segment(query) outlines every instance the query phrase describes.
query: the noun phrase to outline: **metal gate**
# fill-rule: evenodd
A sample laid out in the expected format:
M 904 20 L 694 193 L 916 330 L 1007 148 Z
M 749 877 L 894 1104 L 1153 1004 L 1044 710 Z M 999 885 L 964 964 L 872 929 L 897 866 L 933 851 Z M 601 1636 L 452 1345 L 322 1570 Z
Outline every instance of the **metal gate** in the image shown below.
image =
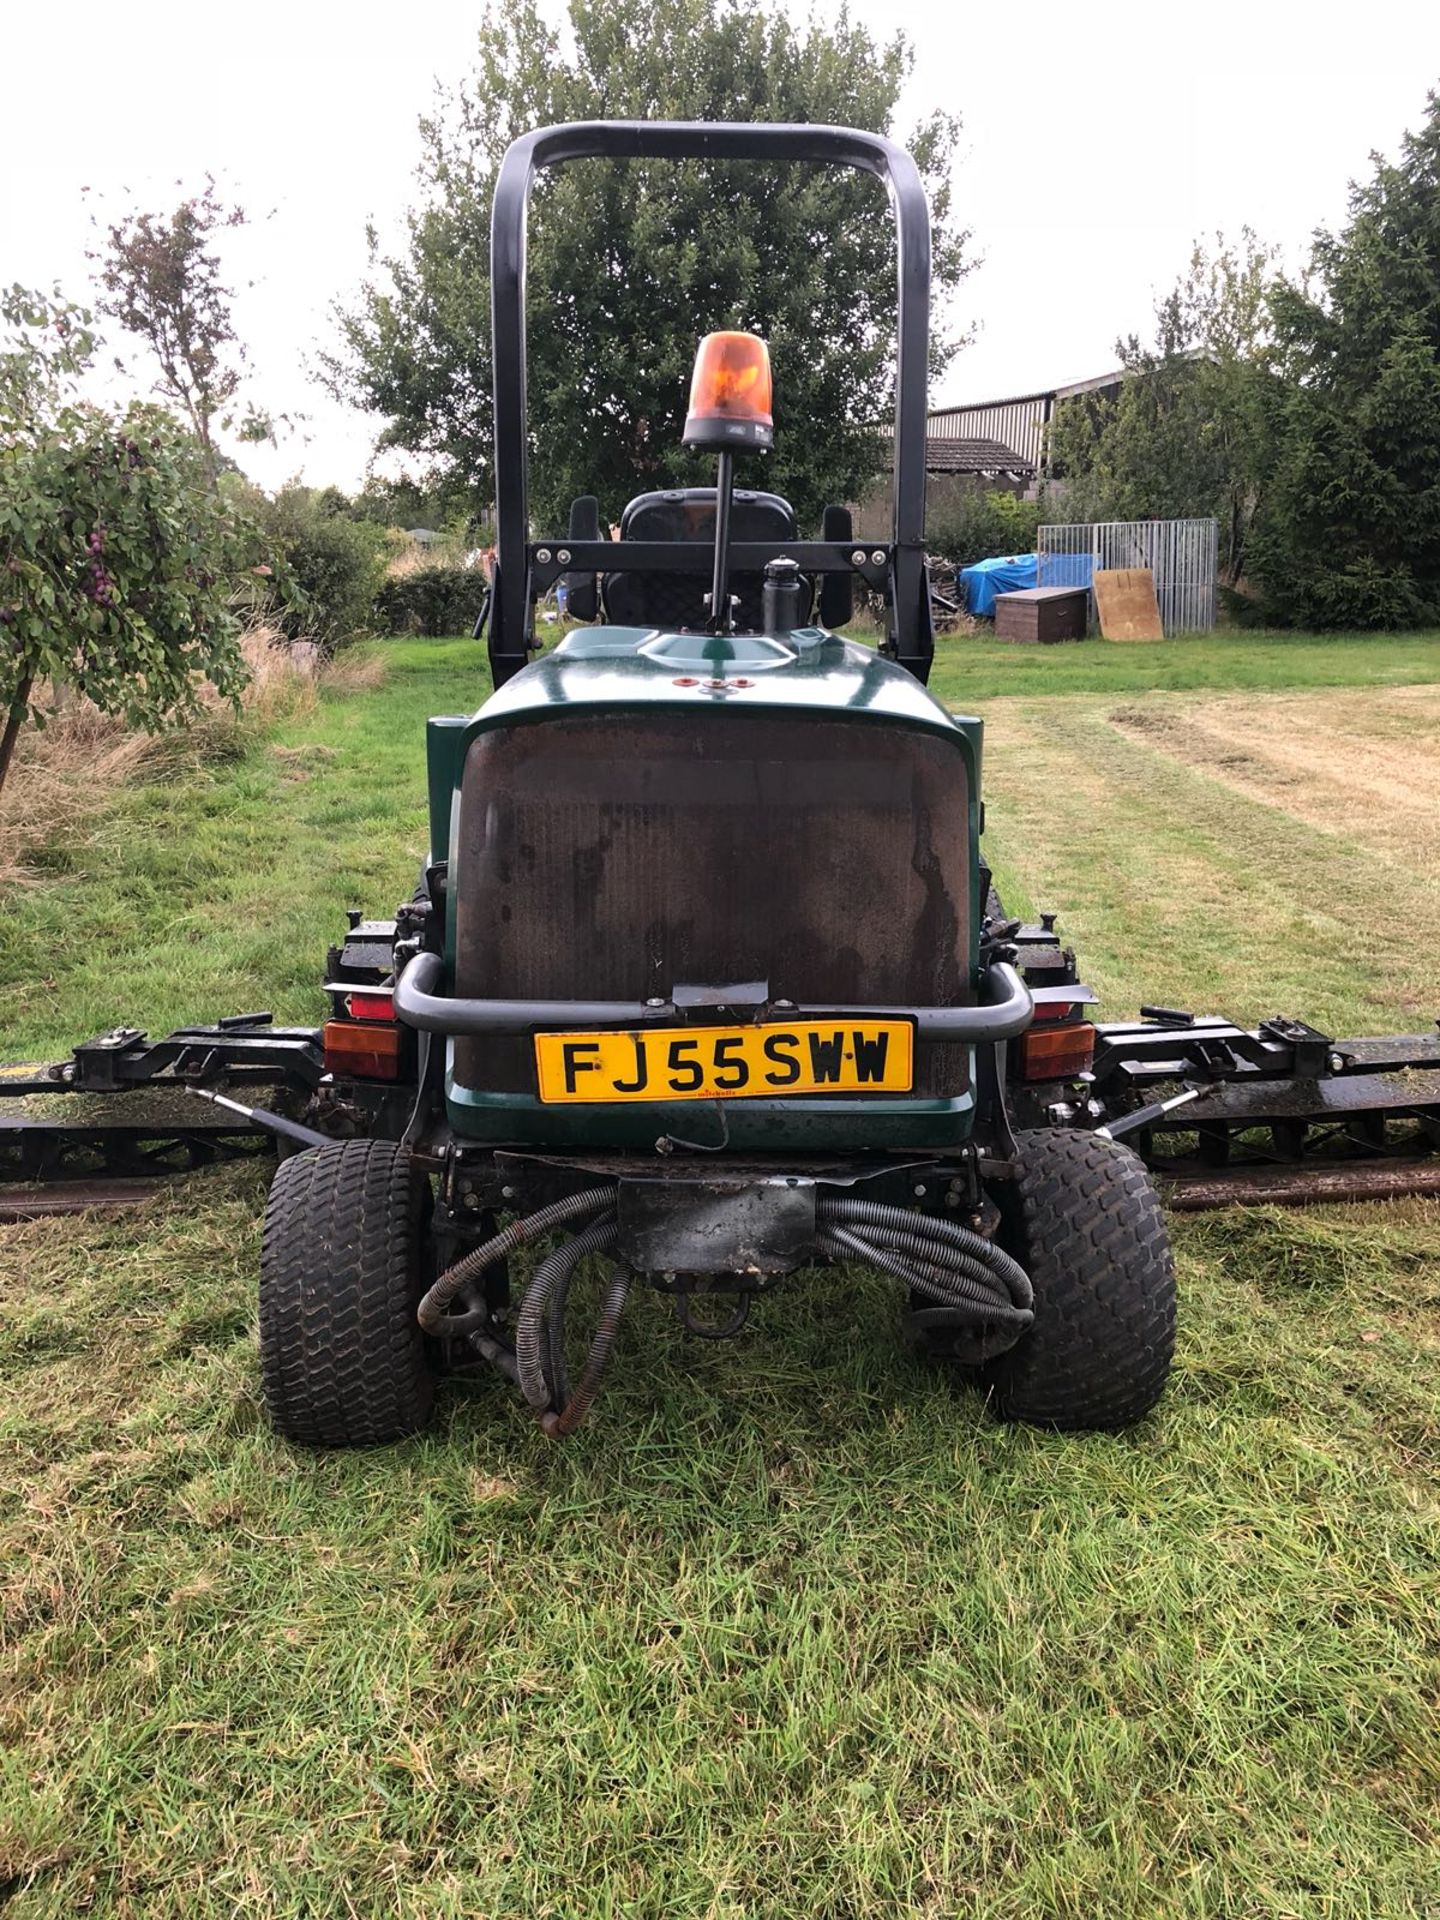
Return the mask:
M 1096 569 L 1147 568 L 1153 572 L 1164 634 L 1211 631 L 1216 621 L 1217 521 L 1212 519 L 1095 523 L 1041 526 L 1037 533 L 1037 584 L 1042 587 L 1089 586 Z M 1090 596 L 1090 619 L 1093 627 L 1095 611 L 1093 591 Z

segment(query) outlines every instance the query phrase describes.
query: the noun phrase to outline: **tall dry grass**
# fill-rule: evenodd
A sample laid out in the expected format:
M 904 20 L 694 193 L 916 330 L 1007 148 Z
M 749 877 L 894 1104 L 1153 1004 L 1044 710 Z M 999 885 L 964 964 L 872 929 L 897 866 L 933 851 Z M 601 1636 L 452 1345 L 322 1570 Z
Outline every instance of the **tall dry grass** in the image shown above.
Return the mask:
M 427 545 L 409 539 L 393 551 L 385 569 L 387 578 L 398 578 L 437 568 L 460 568 L 466 565 L 467 546 L 465 542 L 456 536 L 447 535 Z
M 330 674 L 314 649 L 287 647 L 273 627 L 259 623 L 245 632 L 241 643 L 249 674 L 238 709 L 207 683 L 200 688 L 200 711 L 188 720 L 155 735 L 135 730 L 68 689 L 45 688 L 41 706 L 48 709 L 45 727 L 31 726 L 22 731 L 8 778 L 0 792 L 0 885 L 32 877 L 34 851 L 70 833 L 79 833 L 118 786 L 167 779 L 239 758 L 258 735 L 280 721 L 302 716 L 317 706 L 319 681 Z M 350 678 L 363 674 L 370 663 L 359 659 L 348 668 Z

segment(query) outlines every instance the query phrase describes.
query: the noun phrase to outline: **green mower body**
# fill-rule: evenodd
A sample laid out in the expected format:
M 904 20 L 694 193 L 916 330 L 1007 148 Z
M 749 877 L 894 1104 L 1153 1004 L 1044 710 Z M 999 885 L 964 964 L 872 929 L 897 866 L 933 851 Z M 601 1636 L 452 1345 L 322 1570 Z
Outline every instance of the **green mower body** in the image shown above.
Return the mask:
M 577 630 L 493 695 L 471 720 L 432 720 L 427 738 L 433 864 L 448 874 L 443 989 L 460 997 L 627 1000 L 702 1009 L 741 1008 L 783 1034 L 789 1010 L 972 1003 L 979 994 L 981 721 L 950 716 L 910 674 L 866 647 L 811 627 L 783 636 L 713 636 L 600 626 Z M 785 1094 L 779 1086 L 677 1108 L 672 1084 L 693 1078 L 688 1060 L 666 1074 L 666 1049 L 642 1022 L 634 1037 L 652 1052 L 657 1101 L 544 1103 L 532 1050 L 521 1036 L 446 1037 L 445 1105 L 457 1137 L 552 1147 L 647 1148 L 672 1131 L 751 1152 L 951 1149 L 969 1138 L 975 1115 L 973 1048 L 917 1036 L 911 1091 Z

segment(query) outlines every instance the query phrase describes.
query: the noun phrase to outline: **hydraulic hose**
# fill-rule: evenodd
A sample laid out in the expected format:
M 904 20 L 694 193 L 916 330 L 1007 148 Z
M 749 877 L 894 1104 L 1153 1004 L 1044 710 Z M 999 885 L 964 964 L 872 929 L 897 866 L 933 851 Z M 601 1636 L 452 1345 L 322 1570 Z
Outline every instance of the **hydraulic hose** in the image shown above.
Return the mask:
M 993 1270 L 961 1248 L 948 1249 L 942 1256 L 933 1239 L 919 1233 L 895 1231 L 884 1233 L 883 1244 L 887 1250 L 904 1258 L 914 1258 L 921 1271 L 942 1274 L 947 1290 L 957 1291 L 975 1300 L 977 1304 L 987 1304 L 996 1298 L 996 1276 Z M 849 1243 L 861 1244 L 861 1237 L 854 1228 L 838 1226 L 832 1229 L 835 1236 Z M 873 1244 L 873 1238 L 865 1244 Z
M 516 1329 L 516 1359 L 521 1388 L 548 1436 L 558 1439 L 576 1430 L 583 1421 L 599 1389 L 634 1275 L 628 1263 L 616 1262 L 578 1385 L 571 1395 L 564 1357 L 565 1309 L 571 1280 L 584 1258 L 608 1250 L 619 1232 L 613 1218 L 596 1222 L 550 1255 L 538 1270 L 528 1289 Z
M 420 1302 L 417 1316 L 422 1329 L 435 1336 L 462 1336 L 483 1327 L 486 1316 L 482 1308 L 454 1316 L 446 1311 L 458 1292 L 469 1283 L 478 1281 L 486 1268 L 522 1245 L 575 1220 L 590 1216 L 613 1203 L 613 1189 L 599 1188 L 565 1198 L 512 1223 L 481 1246 L 466 1255 L 440 1275 Z
M 588 1255 L 609 1250 L 617 1236 L 612 1187 L 589 1189 L 515 1221 L 446 1270 L 429 1289 L 417 1310 L 420 1324 L 428 1333 L 449 1337 L 466 1336 L 475 1350 L 517 1382 L 548 1434 L 555 1438 L 572 1432 L 581 1424 L 598 1391 L 633 1277 L 628 1264 L 615 1266 L 578 1386 L 571 1395 L 564 1357 L 565 1307 L 573 1274 Z M 458 1314 L 447 1311 L 457 1295 L 476 1286 L 487 1268 L 522 1245 L 579 1220 L 582 1230 L 544 1258 L 527 1289 L 516 1326 L 513 1353 L 504 1343 L 483 1303 Z
M 950 1256 L 958 1263 L 953 1269 L 939 1264 L 935 1248 L 914 1235 L 886 1234 L 883 1245 L 867 1240 L 849 1228 L 836 1227 L 830 1236 L 855 1259 L 875 1264 L 943 1305 L 957 1305 L 963 1302 L 1005 1318 L 1028 1314 L 1028 1310 L 999 1299 L 993 1277 L 985 1274 L 978 1262 L 966 1266 L 963 1253 Z
M 476 1330 L 468 1335 L 470 1345 L 478 1354 L 518 1386 L 519 1382 L 518 1364 L 514 1352 L 491 1332 Z
M 576 1430 L 597 1394 L 634 1276 L 628 1263 L 615 1263 L 578 1385 L 571 1394 L 564 1352 L 566 1307 L 573 1278 L 584 1258 L 611 1251 L 618 1236 L 612 1187 L 576 1194 L 518 1220 L 454 1264 L 430 1288 L 417 1310 L 421 1326 L 434 1335 L 465 1335 L 490 1360 L 517 1381 L 547 1434 L 556 1438 Z M 1027 1273 L 1002 1247 L 953 1221 L 869 1200 L 821 1194 L 816 1212 L 818 1248 L 836 1259 L 870 1264 L 970 1322 L 1020 1332 L 1033 1321 L 1033 1291 Z M 577 1221 L 581 1229 L 542 1260 L 526 1292 L 516 1324 L 514 1352 L 495 1339 L 496 1328 L 483 1304 L 458 1315 L 447 1311 L 458 1293 L 478 1283 L 486 1268 L 520 1246 Z
M 1033 1322 L 1033 1290 L 1027 1273 L 1002 1247 L 956 1222 L 869 1200 L 822 1195 L 816 1205 L 821 1249 L 840 1259 L 861 1261 L 892 1275 L 926 1296 L 976 1322 L 1022 1329 Z
M 541 1427 L 551 1437 L 561 1437 L 574 1431 L 583 1421 L 596 1395 L 611 1349 L 633 1277 L 633 1271 L 627 1264 L 616 1263 L 579 1383 L 573 1396 L 567 1397 L 559 1410 L 542 1414 Z
M 563 1404 L 559 1381 L 553 1379 L 553 1356 L 563 1335 L 563 1319 L 557 1329 L 550 1314 L 551 1298 L 559 1285 L 561 1314 L 571 1275 L 585 1257 L 612 1245 L 618 1230 L 614 1219 L 596 1222 L 548 1256 L 536 1271 L 527 1290 L 516 1325 L 515 1346 L 521 1388 L 528 1403 L 540 1413 L 554 1404 Z

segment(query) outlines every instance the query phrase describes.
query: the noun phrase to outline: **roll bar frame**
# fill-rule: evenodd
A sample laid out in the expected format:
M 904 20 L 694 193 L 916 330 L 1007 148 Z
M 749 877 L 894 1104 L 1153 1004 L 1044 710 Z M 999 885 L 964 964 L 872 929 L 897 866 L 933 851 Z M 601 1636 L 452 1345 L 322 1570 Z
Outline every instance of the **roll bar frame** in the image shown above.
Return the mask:
M 898 345 L 895 412 L 892 538 L 887 544 L 806 543 L 816 571 L 882 576 L 893 623 L 884 649 L 924 682 L 933 657 L 933 637 L 924 543 L 931 235 L 928 203 L 915 161 L 902 147 L 874 133 L 822 125 L 707 122 L 588 121 L 537 129 L 513 141 L 503 158 L 495 185 L 491 224 L 491 276 L 497 553 L 488 649 L 496 687 L 525 666 L 531 650 L 534 595 L 566 568 L 556 556 L 563 546 L 574 571 L 582 566 L 563 538 L 532 545 L 529 537 L 525 311 L 527 215 L 532 180 L 541 169 L 585 158 L 759 160 L 848 166 L 870 173 L 886 182 L 896 222 L 898 243 Z M 655 570 L 706 573 L 711 550 L 707 544 L 678 542 Z

